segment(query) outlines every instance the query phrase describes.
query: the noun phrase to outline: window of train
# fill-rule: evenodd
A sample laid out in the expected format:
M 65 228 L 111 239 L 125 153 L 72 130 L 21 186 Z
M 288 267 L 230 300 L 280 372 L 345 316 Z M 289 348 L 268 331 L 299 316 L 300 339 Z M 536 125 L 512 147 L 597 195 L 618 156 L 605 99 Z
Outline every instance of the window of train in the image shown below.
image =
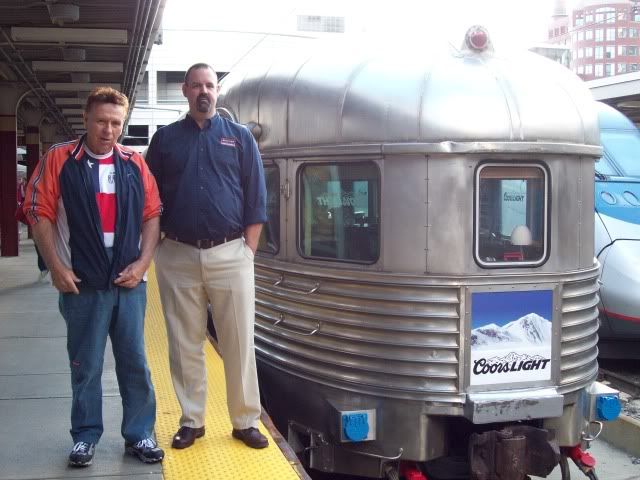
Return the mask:
M 379 258 L 380 246 L 379 222 L 380 216 L 380 173 L 377 165 L 372 162 L 308 165 L 302 167 L 300 173 L 300 221 L 299 226 L 300 252 L 303 257 L 363 263 L 374 263 Z
M 523 165 L 485 164 L 478 169 L 476 175 L 476 209 L 475 256 L 478 263 L 486 267 L 516 267 L 541 265 L 547 257 L 548 179 L 547 171 L 539 165 Z
M 266 213 L 267 211 L 267 221 L 263 226 L 258 245 L 258 250 L 266 253 L 275 254 L 279 252 L 280 238 L 280 173 L 277 165 L 265 165 L 264 170 L 267 194 Z
M 640 149 L 640 136 L 636 130 L 616 130 L 602 129 L 601 134 L 601 143 L 605 148 L 606 156 L 611 157 L 614 163 L 620 171 L 619 175 L 636 177 L 640 176 L 640 162 L 637 161 L 637 153 Z M 596 169 L 599 170 L 600 161 L 596 165 Z M 617 173 L 611 173 L 612 176 Z M 606 174 L 608 172 L 601 172 Z

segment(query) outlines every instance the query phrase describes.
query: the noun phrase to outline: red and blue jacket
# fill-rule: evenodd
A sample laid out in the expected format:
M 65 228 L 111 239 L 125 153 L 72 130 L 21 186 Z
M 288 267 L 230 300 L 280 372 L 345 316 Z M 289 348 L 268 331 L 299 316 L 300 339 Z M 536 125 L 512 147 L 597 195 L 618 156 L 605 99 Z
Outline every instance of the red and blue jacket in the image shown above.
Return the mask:
M 107 289 L 113 287 L 113 281 L 126 266 L 139 258 L 142 226 L 144 222 L 161 214 L 161 204 L 157 186 L 154 178 L 141 155 L 118 144 L 114 148 L 116 195 L 116 221 L 112 261 L 105 246 L 102 226 L 91 174 L 90 158 L 84 150 L 84 136 L 78 140 L 53 146 L 41 159 L 29 182 L 23 208 L 28 221 L 32 226 L 45 217 L 53 224 L 56 232 L 55 241 L 56 252 L 63 264 L 72 269 L 81 281 L 80 286 L 98 289 Z

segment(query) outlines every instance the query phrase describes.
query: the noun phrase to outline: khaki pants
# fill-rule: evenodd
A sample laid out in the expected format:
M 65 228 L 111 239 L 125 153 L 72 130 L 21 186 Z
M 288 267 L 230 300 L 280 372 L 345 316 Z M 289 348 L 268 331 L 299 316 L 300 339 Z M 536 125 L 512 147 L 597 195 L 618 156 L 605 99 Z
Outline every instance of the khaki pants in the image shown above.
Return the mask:
M 204 426 L 206 395 L 206 367 L 203 347 L 206 339 L 206 311 L 208 303 L 212 304 L 214 323 L 224 364 L 227 392 L 227 404 L 232 426 L 238 430 L 257 426 L 261 411 L 254 348 L 255 293 L 253 253 L 242 238 L 208 249 L 201 250 L 191 246 L 165 238 L 161 242 L 156 254 L 156 272 L 168 334 L 170 366 L 174 388 L 182 410 L 180 425 L 195 428 Z

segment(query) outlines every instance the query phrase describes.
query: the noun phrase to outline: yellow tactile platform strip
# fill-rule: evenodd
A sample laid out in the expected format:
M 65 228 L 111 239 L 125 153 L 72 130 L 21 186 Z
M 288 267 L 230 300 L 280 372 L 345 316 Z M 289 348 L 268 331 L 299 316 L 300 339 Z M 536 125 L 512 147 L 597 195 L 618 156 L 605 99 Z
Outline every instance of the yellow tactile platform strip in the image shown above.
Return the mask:
M 260 450 L 251 449 L 231 437 L 232 428 L 226 406 L 226 392 L 222 360 L 208 341 L 205 346 L 207 369 L 208 394 L 206 410 L 206 435 L 196 441 L 192 447 L 182 450 L 171 449 L 170 445 L 172 437 L 179 425 L 180 408 L 174 393 L 169 370 L 166 329 L 163 317 L 154 267 L 149 270 L 148 280 L 145 337 L 147 356 L 156 393 L 157 405 L 156 436 L 166 455 L 163 464 L 163 475 L 166 480 L 213 479 L 229 480 L 268 479 L 280 480 L 291 479 L 296 480 L 306 476 L 302 471 L 300 476 L 296 471 L 299 467 L 296 462 L 287 460 L 268 430 L 261 422 L 259 430 L 269 438 L 270 444 L 268 448 Z

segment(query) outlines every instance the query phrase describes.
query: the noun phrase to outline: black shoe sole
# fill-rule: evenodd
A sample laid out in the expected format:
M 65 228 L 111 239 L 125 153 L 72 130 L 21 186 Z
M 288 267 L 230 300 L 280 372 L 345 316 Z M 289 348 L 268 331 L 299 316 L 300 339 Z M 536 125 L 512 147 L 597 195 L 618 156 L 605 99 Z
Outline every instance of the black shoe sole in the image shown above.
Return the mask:
M 92 460 L 87 461 L 89 462 L 84 462 L 82 463 L 78 462 L 68 461 L 68 465 L 71 467 L 76 468 L 81 468 L 90 466 L 92 464 Z
M 126 447 L 125 452 L 128 454 L 137 458 L 144 463 L 149 464 L 158 463 L 162 461 L 163 460 L 164 456 L 160 458 L 156 459 L 157 458 L 150 458 L 146 457 L 132 447 Z

